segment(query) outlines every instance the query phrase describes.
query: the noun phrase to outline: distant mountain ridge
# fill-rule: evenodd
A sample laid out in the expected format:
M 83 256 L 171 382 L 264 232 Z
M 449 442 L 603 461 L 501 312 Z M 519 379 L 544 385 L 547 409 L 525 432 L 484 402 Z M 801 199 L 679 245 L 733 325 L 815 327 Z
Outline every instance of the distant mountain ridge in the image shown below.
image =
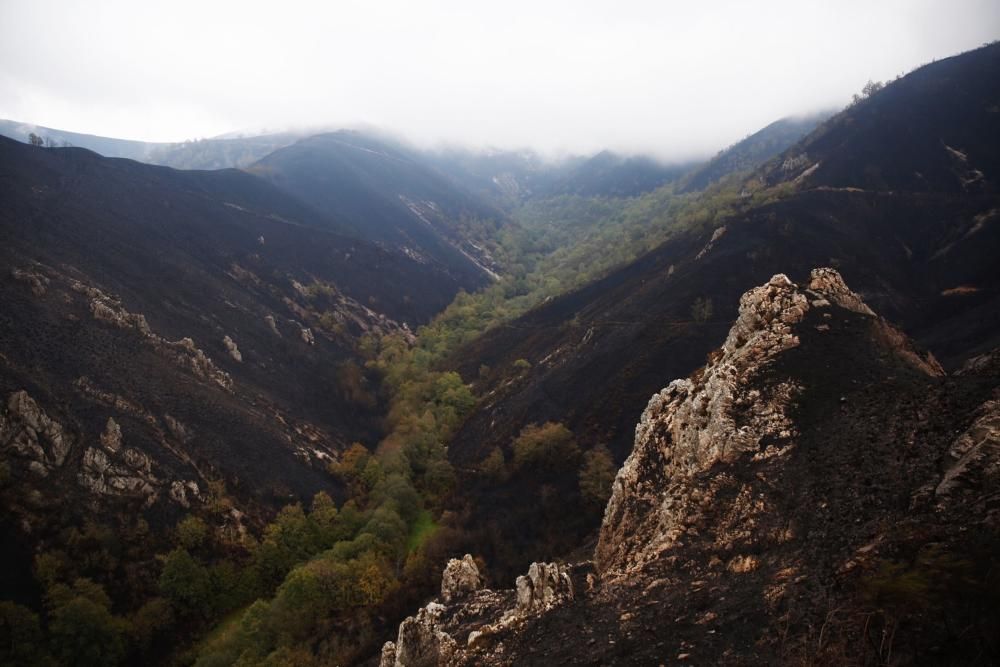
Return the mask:
M 303 135 L 294 132 L 205 139 L 181 142 L 148 142 L 107 137 L 73 132 L 9 120 L 0 120 L 0 135 L 27 143 L 31 134 L 35 134 L 50 146 L 86 148 L 106 157 L 124 158 L 181 169 L 200 169 L 204 170 L 245 167 L 277 149 L 290 144 Z
M 350 229 L 360 237 L 402 250 L 419 261 L 435 263 L 477 286 L 486 283 L 501 268 L 493 246 L 498 230 L 509 222 L 503 213 L 453 183 L 425 164 L 419 156 L 402 147 L 354 131 L 339 131 L 306 138 L 270 154 L 249 167 L 248 171 L 265 179 L 317 210 L 322 211 L 344 228 Z

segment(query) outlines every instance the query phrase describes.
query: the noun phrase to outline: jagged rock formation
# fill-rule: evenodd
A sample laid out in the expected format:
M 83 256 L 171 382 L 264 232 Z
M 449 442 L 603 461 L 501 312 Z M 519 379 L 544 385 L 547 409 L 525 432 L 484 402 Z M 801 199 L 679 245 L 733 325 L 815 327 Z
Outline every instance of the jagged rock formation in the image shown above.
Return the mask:
M 11 394 L 6 403 L 6 411 L 0 414 L 0 450 L 9 451 L 27 461 L 28 469 L 39 476 L 45 476 L 54 469 L 62 466 L 65 462 L 73 443 L 61 424 L 49 417 L 26 391 L 22 390 Z
M 243 358 L 239 348 L 230 336 L 226 335 L 223 339 L 223 344 L 232 359 L 238 362 L 242 362 Z
M 783 274 L 775 275 L 766 285 L 752 289 L 741 298 L 738 317 L 720 351 L 710 356 L 710 362 L 690 379 L 676 380 L 651 399 L 636 429 L 636 448 L 618 473 L 606 511 L 596 557 L 600 568 L 625 571 L 651 554 L 659 553 L 683 534 L 682 520 L 703 501 L 700 491 L 686 481 L 718 462 L 730 462 L 747 453 L 756 461 L 782 455 L 795 444 L 797 431 L 786 410 L 803 388 L 792 381 L 771 383 L 766 394 L 755 388 L 756 381 L 775 357 L 801 343 L 794 329 L 810 310 L 820 310 L 823 322 L 813 326 L 820 332 L 830 331 L 831 303 L 849 311 L 874 318 L 874 312 L 855 294 L 849 290 L 836 270 L 826 268 L 813 270 L 808 287 L 802 289 Z M 878 330 L 896 332 L 891 341 L 929 374 L 942 372 L 932 359 L 926 361 L 911 350 L 904 337 L 883 321 L 877 321 Z
M 500 659 L 504 652 L 504 638 L 516 633 L 519 627 L 541 614 L 573 599 L 574 577 L 582 582 L 590 570 L 589 563 L 571 568 L 555 563 L 532 563 L 526 575 L 517 578 L 516 591 L 495 591 L 481 588 L 482 579 L 471 555 L 467 554 L 461 559 L 451 559 L 442 574 L 441 601 L 432 601 L 401 623 L 396 641 L 386 643 L 381 650 L 380 667 L 427 667 L 483 661 L 493 665 L 493 658 Z
M 479 589 L 482 585 L 482 580 L 477 566 L 471 555 L 467 554 L 461 559 L 451 559 L 447 564 L 442 576 L 441 589 L 441 597 L 445 603 L 449 603 Z
M 535 563 L 513 592 L 477 591 L 449 605 L 437 604 L 407 621 L 407 632 L 383 652 L 383 666 L 400 664 L 400 643 L 412 641 L 424 664 L 452 665 L 651 664 L 965 664 L 996 653 L 1000 626 L 993 574 L 1000 540 L 1000 510 L 994 489 L 1000 480 L 1000 354 L 982 356 L 952 376 L 869 308 L 832 269 L 816 269 L 802 285 L 781 274 L 745 294 L 727 340 L 702 369 L 653 396 L 636 429 L 635 449 L 617 476 L 596 549 L 596 571 Z
M 519 576 L 516 581 L 517 604 L 515 610 L 518 614 L 523 615 L 540 612 L 562 601 L 573 598 L 573 584 L 567 568 L 556 563 L 536 563 L 530 565 L 527 575 Z

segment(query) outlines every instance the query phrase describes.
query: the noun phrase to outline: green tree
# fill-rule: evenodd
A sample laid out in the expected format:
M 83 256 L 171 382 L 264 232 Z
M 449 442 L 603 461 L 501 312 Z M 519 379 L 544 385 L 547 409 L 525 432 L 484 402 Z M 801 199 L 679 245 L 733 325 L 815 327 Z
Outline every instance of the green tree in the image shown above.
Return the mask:
M 611 494 L 612 485 L 617 471 L 610 452 L 605 446 L 601 445 L 588 451 L 584 456 L 584 461 L 579 474 L 579 486 L 582 498 L 591 506 L 603 508 Z
M 165 634 L 174 625 L 174 617 L 173 610 L 168 600 L 157 597 L 147 601 L 137 610 L 133 613 L 130 619 L 130 634 L 132 641 L 139 650 L 143 652 L 147 651 L 157 637 Z
M 85 593 L 71 596 L 66 600 L 54 606 L 49 618 L 50 645 L 55 656 L 62 664 L 99 667 L 106 667 L 119 664 L 125 656 L 125 634 L 128 624 L 111 614 L 106 596 L 96 596 Z
M 13 602 L 4 600 L 0 602 L 0 665 L 22 665 L 32 667 L 51 664 L 51 659 L 45 651 L 38 615 L 26 608 Z
M 208 535 L 208 527 L 203 520 L 195 516 L 188 516 L 179 522 L 176 528 L 177 539 L 179 546 L 190 551 L 200 548 L 204 543 Z
M 531 424 L 523 428 L 513 445 L 514 457 L 514 468 L 518 471 L 527 467 L 545 472 L 553 472 L 570 466 L 576 467 L 580 452 L 572 432 L 561 423 L 547 422 L 541 425 Z
M 159 582 L 160 591 L 181 613 L 209 616 L 213 608 L 213 588 L 208 569 L 194 559 L 186 549 L 176 548 L 166 556 Z

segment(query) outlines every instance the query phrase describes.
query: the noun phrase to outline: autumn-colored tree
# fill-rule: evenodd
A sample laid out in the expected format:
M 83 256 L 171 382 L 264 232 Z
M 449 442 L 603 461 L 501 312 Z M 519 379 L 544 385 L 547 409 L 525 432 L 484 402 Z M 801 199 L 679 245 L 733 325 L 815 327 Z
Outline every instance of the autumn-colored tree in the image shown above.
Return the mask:
M 579 487 L 583 500 L 592 507 L 603 508 L 611 494 L 612 485 L 617 471 L 610 452 L 605 446 L 600 445 L 585 453 L 583 463 L 579 475 Z
M 541 425 L 533 424 L 524 427 L 513 444 L 514 458 L 514 469 L 519 470 L 528 468 L 545 472 L 551 472 L 576 466 L 580 453 L 572 432 L 561 423 L 547 422 Z

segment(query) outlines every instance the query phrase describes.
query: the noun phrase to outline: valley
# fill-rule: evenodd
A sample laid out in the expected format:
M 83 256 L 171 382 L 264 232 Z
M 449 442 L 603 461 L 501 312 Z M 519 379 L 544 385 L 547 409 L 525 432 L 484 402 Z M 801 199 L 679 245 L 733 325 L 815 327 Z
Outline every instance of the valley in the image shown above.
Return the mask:
M 13 664 L 313 665 L 782 664 L 990 664 L 997 656 L 997 347 L 1000 343 L 1000 45 L 995 43 L 921 67 L 866 94 L 841 111 L 780 119 L 705 161 L 666 161 L 605 151 L 553 161 L 528 151 L 430 150 L 364 131 L 294 132 L 160 145 L 46 130 L 50 145 L 26 144 L 22 124 L 4 121 L 0 141 L 0 478 L 5 548 L 0 586 L 1 662 Z

